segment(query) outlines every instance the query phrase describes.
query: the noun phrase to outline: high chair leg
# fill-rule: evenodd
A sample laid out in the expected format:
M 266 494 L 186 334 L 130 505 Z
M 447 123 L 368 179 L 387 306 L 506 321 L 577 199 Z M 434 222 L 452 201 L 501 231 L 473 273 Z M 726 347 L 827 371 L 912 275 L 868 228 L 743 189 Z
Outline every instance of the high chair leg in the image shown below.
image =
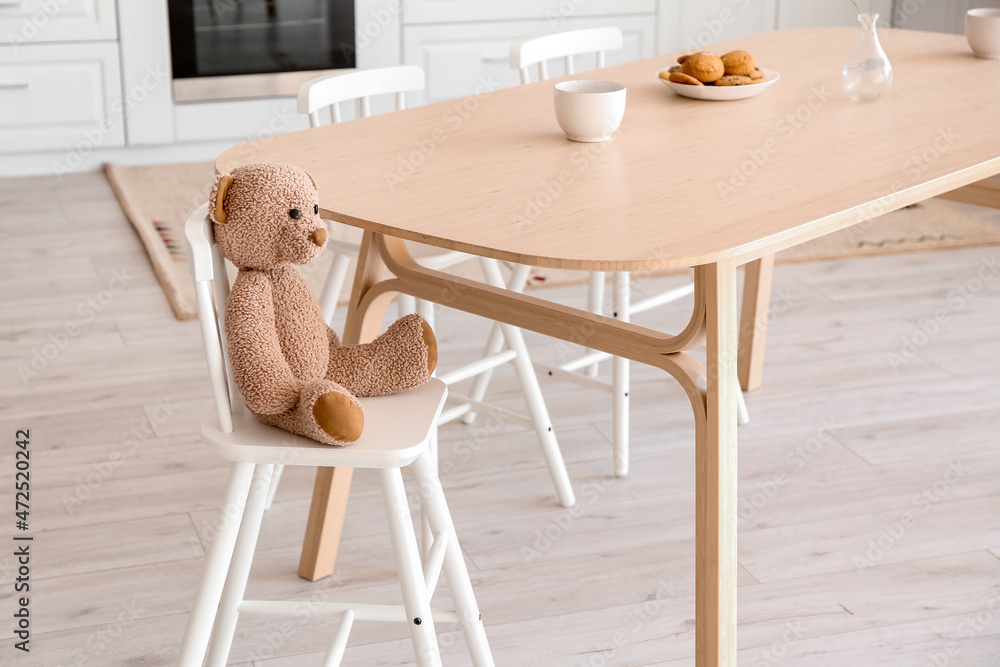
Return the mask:
M 411 516 L 401 475 L 399 468 L 388 468 L 380 471 L 385 506 L 407 620 L 418 667 L 440 667 L 441 661 L 434 625 L 430 610 L 429 596 L 425 587 L 422 567 Z
M 209 647 L 207 667 L 224 667 L 229 654 L 237 622 L 239 605 L 242 602 L 262 519 L 273 466 L 258 464 L 255 468 L 229 571 L 226 579 Z
M 421 520 L 421 540 L 420 544 L 422 561 L 428 557 L 433 543 L 434 537 L 430 524 L 422 505 L 421 506 L 420 514 Z M 428 447 L 428 453 L 436 471 L 437 470 L 439 457 L 438 440 L 438 428 L 436 425 L 432 431 Z
M 222 527 L 215 539 L 209 547 L 201 580 L 197 590 L 180 649 L 178 665 L 182 667 L 201 667 L 213 628 L 214 620 L 222 594 L 240 528 L 243 511 L 242 501 L 251 485 L 251 481 L 255 466 L 250 463 L 235 463 L 232 468 L 222 506 L 218 516 L 222 519 Z
M 436 470 L 426 453 L 414 460 L 413 467 L 422 503 L 435 534 L 446 535 L 447 543 L 443 569 L 475 667 L 493 667 L 494 663 L 461 548 L 458 542 L 452 518 Z

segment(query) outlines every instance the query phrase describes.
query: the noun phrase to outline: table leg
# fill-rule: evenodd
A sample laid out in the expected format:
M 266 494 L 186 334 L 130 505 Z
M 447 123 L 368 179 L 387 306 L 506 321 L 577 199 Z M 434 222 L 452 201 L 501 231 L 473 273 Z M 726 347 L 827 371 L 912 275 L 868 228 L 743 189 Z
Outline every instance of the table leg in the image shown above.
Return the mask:
M 353 472 L 352 468 L 318 468 L 299 566 L 299 576 L 311 582 L 332 574 L 334 570 Z M 384 266 L 373 241 L 375 234 L 366 231 L 360 249 L 343 340 L 344 344 L 353 344 L 374 338 L 379 333 L 388 299 L 382 300 L 362 311 L 360 305 L 364 295 L 370 287 L 381 280 Z
M 942 199 L 991 208 L 1000 208 L 1000 178 L 994 177 L 952 191 L 938 196 Z
M 701 667 L 736 667 L 737 491 L 737 413 L 736 400 L 737 312 L 736 267 L 730 260 L 697 268 L 695 283 L 706 307 L 707 389 L 704 421 L 699 420 L 696 436 L 696 666 Z
M 774 255 L 768 255 L 746 265 L 740 325 L 738 364 L 739 383 L 744 391 L 751 391 L 761 386 L 765 346 L 773 271 Z
M 353 468 L 338 468 L 325 467 L 317 469 L 312 498 L 300 560 L 298 574 L 302 578 L 312 582 L 332 574 L 336 561 L 353 472 Z

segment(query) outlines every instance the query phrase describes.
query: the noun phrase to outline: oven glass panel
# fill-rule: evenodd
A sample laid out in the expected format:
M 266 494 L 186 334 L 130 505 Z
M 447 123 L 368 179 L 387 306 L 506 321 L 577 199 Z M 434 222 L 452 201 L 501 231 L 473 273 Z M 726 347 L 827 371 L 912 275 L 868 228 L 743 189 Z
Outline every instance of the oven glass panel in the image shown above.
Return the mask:
M 169 0 L 172 58 L 175 78 L 302 71 L 349 68 L 355 67 L 354 0 Z

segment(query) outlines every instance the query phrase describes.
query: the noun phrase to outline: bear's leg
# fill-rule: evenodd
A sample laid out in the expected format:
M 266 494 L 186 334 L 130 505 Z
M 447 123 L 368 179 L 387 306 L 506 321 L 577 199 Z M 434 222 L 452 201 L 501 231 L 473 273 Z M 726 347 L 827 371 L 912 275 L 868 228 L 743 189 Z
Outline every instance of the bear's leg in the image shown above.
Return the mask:
M 263 423 L 328 444 L 343 445 L 356 441 L 361 435 L 364 425 L 364 415 L 360 405 L 351 393 L 341 386 L 331 380 L 320 380 L 307 383 L 302 389 L 298 403 L 293 409 L 278 415 L 256 415 Z
M 435 336 L 429 325 L 420 317 L 414 314 L 399 319 L 374 341 L 360 345 L 330 348 L 330 361 L 326 378 L 338 383 L 357 396 L 380 396 L 414 388 L 426 383 L 437 364 L 437 345 Z

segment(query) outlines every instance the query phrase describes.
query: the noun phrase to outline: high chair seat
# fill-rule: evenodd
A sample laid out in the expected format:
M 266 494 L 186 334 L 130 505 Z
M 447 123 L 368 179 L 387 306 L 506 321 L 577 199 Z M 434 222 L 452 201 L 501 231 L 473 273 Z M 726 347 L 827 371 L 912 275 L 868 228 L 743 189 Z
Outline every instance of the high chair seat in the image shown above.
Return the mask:
M 365 428 L 360 440 L 342 447 L 323 444 L 264 424 L 242 405 L 233 406 L 233 431 L 225 434 L 220 428 L 218 418 L 213 414 L 202 424 L 201 433 L 206 443 L 218 454 L 231 461 L 261 464 L 378 469 L 408 466 L 426 448 L 447 393 L 447 385 L 433 377 L 428 383 L 415 389 L 388 396 L 358 399 L 365 413 Z

